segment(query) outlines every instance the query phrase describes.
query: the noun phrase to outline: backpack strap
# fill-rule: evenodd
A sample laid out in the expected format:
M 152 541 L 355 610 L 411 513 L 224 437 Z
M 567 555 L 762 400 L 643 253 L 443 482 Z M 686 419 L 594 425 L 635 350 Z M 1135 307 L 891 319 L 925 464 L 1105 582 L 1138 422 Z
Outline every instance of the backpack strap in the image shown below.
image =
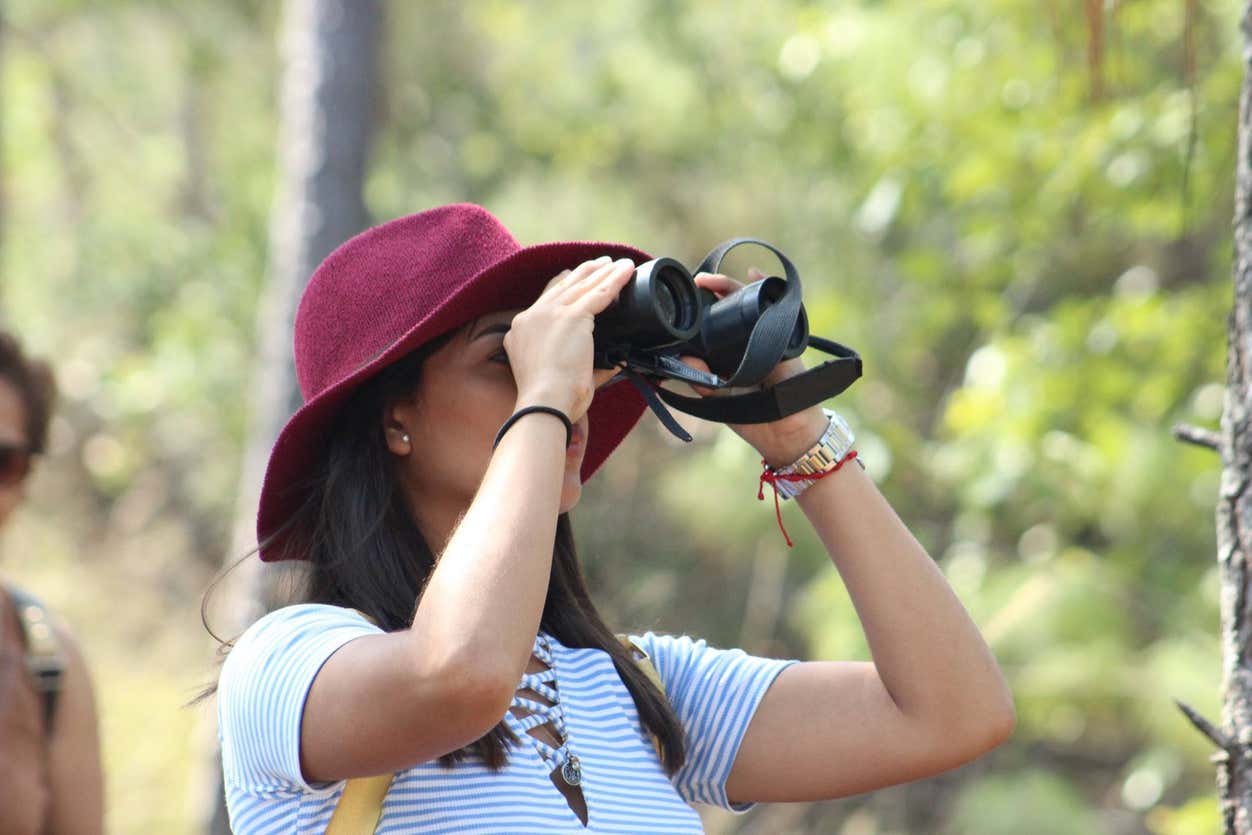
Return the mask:
M 325 831 L 326 835 L 367 835 L 374 832 L 381 817 L 383 801 L 394 779 L 393 773 L 365 778 L 356 778 L 348 780 Z
M 619 634 L 618 639 L 627 650 L 634 653 L 634 660 L 647 677 L 657 688 L 662 696 L 668 697 L 664 685 L 656 668 L 652 662 L 649 655 L 639 642 L 629 635 Z
M 658 690 L 663 698 L 668 699 L 668 694 L 658 672 L 649 655 L 640 643 L 628 635 L 620 634 L 616 636 L 620 643 L 631 653 L 636 664 L 645 675 Z M 661 740 L 657 735 L 649 733 L 655 751 L 659 759 L 664 761 L 664 752 Z
M 15 587 L 5 586 L 6 590 L 16 609 L 26 646 L 25 662 L 36 690 L 43 699 L 45 736 L 51 735 L 56 714 L 56 706 L 63 683 L 65 661 L 47 609 L 33 596 Z

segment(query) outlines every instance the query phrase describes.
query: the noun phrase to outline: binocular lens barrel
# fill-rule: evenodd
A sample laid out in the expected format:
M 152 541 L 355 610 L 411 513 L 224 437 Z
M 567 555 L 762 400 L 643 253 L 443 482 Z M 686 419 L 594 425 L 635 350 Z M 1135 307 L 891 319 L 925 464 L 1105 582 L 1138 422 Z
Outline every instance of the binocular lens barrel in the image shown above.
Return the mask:
M 633 277 L 626 283 L 615 302 L 596 317 L 595 338 L 598 343 L 628 342 L 636 348 L 654 349 L 688 340 L 698 332 L 702 313 L 696 287 L 690 275 L 680 262 L 670 258 L 658 258 L 638 266 Z
M 597 349 L 615 357 L 623 356 L 627 349 L 647 351 L 665 349 L 664 353 L 687 353 L 704 359 L 712 371 L 722 377 L 730 377 L 738 369 L 749 339 L 761 316 L 785 294 L 788 284 L 780 277 L 770 277 L 749 285 L 721 299 L 711 292 L 696 286 L 690 272 L 676 259 L 662 257 L 640 264 L 615 301 L 596 317 L 594 339 Z M 808 342 L 807 318 L 802 306 L 783 357 L 792 358 L 803 352 Z

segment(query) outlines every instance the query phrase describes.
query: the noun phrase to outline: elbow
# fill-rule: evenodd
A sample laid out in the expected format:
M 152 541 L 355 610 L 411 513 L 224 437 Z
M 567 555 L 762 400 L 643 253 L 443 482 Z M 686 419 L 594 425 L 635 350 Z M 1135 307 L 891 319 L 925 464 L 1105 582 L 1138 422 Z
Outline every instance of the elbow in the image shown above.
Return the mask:
M 1001 704 L 995 708 L 990 710 L 980 723 L 981 729 L 979 735 L 981 744 L 979 754 L 987 752 L 1000 746 L 1011 737 L 1015 729 L 1017 720 L 1015 707 L 1011 698 L 1007 693 Z
M 991 688 L 984 712 L 983 726 L 987 742 L 986 750 L 990 750 L 1002 744 L 1010 738 L 1016 727 L 1017 717 L 1015 705 L 1011 689 L 1001 673 L 997 678 L 996 685 Z
M 449 659 L 427 674 L 426 681 L 437 682 L 440 723 L 443 727 L 445 753 L 472 743 L 487 734 L 501 721 L 511 705 L 517 686 L 517 679 L 502 665 L 486 663 L 481 659 Z
M 975 701 L 957 726 L 961 761 L 965 762 L 978 758 L 1005 743 L 1012 735 L 1016 726 L 1016 711 L 1011 694 L 1004 685 L 993 697 Z
M 966 764 L 994 750 L 1010 738 L 1016 726 L 1016 710 L 1007 688 L 1001 688 L 1000 692 L 974 698 L 971 693 L 961 704 L 933 716 L 920 727 L 917 737 L 920 743 L 918 750 L 923 774 L 938 774 Z
M 517 687 L 517 680 L 490 667 L 481 665 L 469 668 L 462 668 L 449 678 L 454 685 L 447 698 L 454 703 L 454 711 L 470 730 L 471 742 L 486 734 L 500 722 L 510 707 Z

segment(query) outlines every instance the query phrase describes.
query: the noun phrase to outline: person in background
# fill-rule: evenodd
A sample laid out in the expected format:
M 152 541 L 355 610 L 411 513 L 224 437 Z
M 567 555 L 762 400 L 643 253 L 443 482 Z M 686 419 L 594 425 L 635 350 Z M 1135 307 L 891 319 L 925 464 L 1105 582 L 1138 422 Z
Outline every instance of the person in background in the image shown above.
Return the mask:
M 96 835 L 103 831 L 103 783 L 95 704 L 88 670 L 76 641 L 33 596 L 6 581 L 0 584 L 0 835 Z M 55 388 L 51 371 L 45 363 L 26 356 L 17 338 L 0 330 L 0 532 L 22 502 L 34 459 L 45 449 Z

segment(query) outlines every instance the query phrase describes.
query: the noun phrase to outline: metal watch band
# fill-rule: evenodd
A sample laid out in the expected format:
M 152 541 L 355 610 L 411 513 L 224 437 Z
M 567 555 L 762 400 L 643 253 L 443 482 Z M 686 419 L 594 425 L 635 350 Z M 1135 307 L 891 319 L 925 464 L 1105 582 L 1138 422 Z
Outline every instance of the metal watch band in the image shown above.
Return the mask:
M 829 420 L 827 428 L 819 440 L 805 453 L 791 464 L 773 471 L 778 475 L 797 474 L 819 474 L 834 468 L 852 449 L 855 439 L 852 429 L 842 417 L 832 410 L 822 409 Z M 816 479 L 798 481 L 781 480 L 774 482 L 774 486 L 784 500 L 796 497 L 818 480 Z

